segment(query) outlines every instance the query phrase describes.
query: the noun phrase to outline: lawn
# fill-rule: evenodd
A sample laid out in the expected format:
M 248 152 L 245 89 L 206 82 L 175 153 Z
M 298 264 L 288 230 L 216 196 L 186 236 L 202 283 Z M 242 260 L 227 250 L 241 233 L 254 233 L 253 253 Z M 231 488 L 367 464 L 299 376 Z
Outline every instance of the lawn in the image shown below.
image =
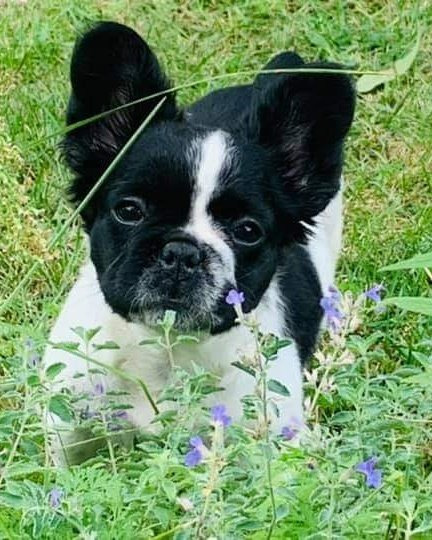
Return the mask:
M 76 0 L 3 0 L 0 4 L 0 235 L 0 538 L 217 538 L 432 538 L 432 327 L 430 317 L 408 313 L 389 306 L 385 311 L 361 294 L 375 284 L 384 283 L 384 296 L 427 296 L 431 283 L 423 269 L 381 272 L 383 266 L 432 249 L 432 104 L 431 98 L 432 8 L 430 1 L 254 0 L 98 0 L 83 2 Z M 68 70 L 74 39 L 91 21 L 112 19 L 133 26 L 156 50 L 175 83 L 186 87 L 179 91 L 179 101 L 185 103 L 227 83 L 250 81 L 250 76 L 233 73 L 259 69 L 276 52 L 295 48 L 305 59 L 330 58 L 358 71 L 383 70 L 412 49 L 420 31 L 420 48 L 408 72 L 358 97 L 355 122 L 346 144 L 344 247 L 337 278 L 347 316 L 342 336 L 324 335 L 321 354 L 314 358 L 307 376 L 308 433 L 300 446 L 283 439 L 265 442 L 238 426 L 229 426 L 217 434 L 199 400 L 209 382 L 207 375 L 198 371 L 192 378 L 179 371 L 177 384 L 183 396 L 177 418 L 165 418 L 159 436 L 144 435 L 130 453 L 113 447 L 82 467 L 58 470 L 51 463 L 42 416 L 50 404 L 50 375 L 39 362 L 51 326 L 86 254 L 78 220 L 74 220 L 62 236 L 57 235 L 72 212 L 65 195 L 69 174 L 59 158 L 58 145 L 69 91 Z M 196 416 L 207 419 L 201 435 L 213 443 L 206 463 L 187 468 L 184 461 Z M 368 487 L 357 465 L 374 456 L 383 479 L 378 488 Z M 231 74 L 227 82 L 216 76 Z

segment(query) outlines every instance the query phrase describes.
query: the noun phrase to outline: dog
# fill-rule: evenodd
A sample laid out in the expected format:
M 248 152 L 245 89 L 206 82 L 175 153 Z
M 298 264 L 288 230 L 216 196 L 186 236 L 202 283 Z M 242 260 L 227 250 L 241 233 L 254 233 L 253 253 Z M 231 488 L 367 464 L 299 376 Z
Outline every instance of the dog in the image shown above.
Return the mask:
M 231 364 L 254 349 L 252 334 L 236 320 L 236 312 L 225 300 L 231 288 L 244 293 L 243 313 L 254 313 L 262 331 L 293 340 L 271 364 L 268 376 L 289 388 L 290 396 L 275 395 L 280 413 L 271 417 L 271 428 L 276 434 L 291 421 L 302 422 L 302 366 L 314 351 L 323 316 L 320 300 L 334 280 L 335 267 L 341 244 L 343 144 L 354 117 L 355 91 L 351 80 L 337 64 L 323 62 L 305 63 L 294 51 L 275 56 L 250 84 L 215 90 L 188 107 L 180 108 L 154 53 L 136 31 L 115 22 L 99 22 L 76 41 L 71 63 L 71 92 L 66 121 L 70 125 L 134 101 L 141 100 L 66 133 L 62 146 L 65 161 L 74 174 L 69 193 L 74 204 L 80 204 L 152 110 L 154 116 L 81 212 L 91 254 L 69 295 L 50 336 L 50 343 L 77 341 L 74 327 L 99 328 L 97 342 L 114 342 L 117 347 L 92 352 L 100 363 L 143 380 L 155 398 L 169 384 L 172 367 L 164 349 L 139 343 L 157 336 L 157 323 L 167 310 L 175 310 L 177 331 L 199 335 L 199 344 L 184 343 L 173 350 L 175 364 L 189 371 L 194 362 L 219 377 L 221 390 L 208 396 L 208 405 L 224 403 L 234 420 L 242 420 L 241 397 L 254 392 L 254 379 Z M 154 415 L 146 396 L 132 379 L 125 380 L 109 369 L 105 375 L 94 374 L 85 358 L 50 345 L 44 358 L 48 365 L 60 362 L 65 364 L 54 385 L 71 393 L 93 395 L 96 378 L 105 389 L 127 393 L 129 421 L 137 429 L 148 427 Z M 69 432 L 63 421 L 51 413 L 50 427 L 59 432 L 52 447 L 57 462 L 78 463 L 96 451 L 79 428 Z

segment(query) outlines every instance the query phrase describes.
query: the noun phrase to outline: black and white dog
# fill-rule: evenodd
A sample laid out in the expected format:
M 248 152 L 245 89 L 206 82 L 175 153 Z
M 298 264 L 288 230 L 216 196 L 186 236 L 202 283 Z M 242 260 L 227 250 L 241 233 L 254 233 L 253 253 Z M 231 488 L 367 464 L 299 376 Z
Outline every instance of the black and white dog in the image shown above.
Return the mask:
M 168 93 L 160 109 L 81 214 L 89 239 L 91 254 L 68 298 L 50 337 L 52 342 L 77 341 L 73 327 L 101 328 L 97 341 L 114 341 L 121 348 L 96 352 L 96 359 L 143 379 L 156 397 L 170 379 L 171 366 L 163 349 L 139 346 L 140 342 L 156 334 L 156 323 L 168 308 L 177 311 L 177 328 L 184 333 L 200 331 L 199 345 L 186 344 L 174 350 L 175 362 L 187 369 L 194 361 L 220 377 L 222 391 L 209 397 L 209 404 L 222 401 L 235 419 L 242 417 L 241 396 L 252 392 L 254 381 L 231 363 L 254 348 L 251 334 L 235 322 L 235 311 L 224 301 L 230 288 L 245 292 L 244 312 L 254 311 L 263 331 L 292 338 L 294 344 L 280 351 L 269 375 L 290 388 L 290 397 L 277 396 L 281 417 L 272 419 L 272 428 L 277 432 L 293 418 L 302 421 L 302 364 L 312 354 L 323 314 L 318 302 L 332 282 L 341 241 L 342 218 L 341 179 L 344 140 L 353 119 L 355 95 L 351 81 L 335 63 L 305 63 L 296 53 L 282 53 L 273 58 L 265 69 L 308 68 L 303 72 L 258 75 L 252 84 L 215 91 L 185 109 L 178 107 L 173 93 Z M 70 124 L 140 98 L 165 91 L 170 87 L 151 48 L 131 29 L 112 22 L 99 23 L 77 42 L 71 64 L 72 91 L 66 120 Z M 66 162 L 75 174 L 70 190 L 75 204 L 81 201 L 159 100 L 159 95 L 67 133 L 63 146 Z M 73 354 L 49 348 L 46 354 L 47 363 L 64 362 L 67 367 L 60 374 L 58 383 L 73 392 L 91 394 L 97 376 L 73 377 L 77 372 L 88 373 L 89 365 Z M 146 427 L 154 415 L 144 395 L 134 384 L 111 374 L 101 381 L 106 389 L 129 391 L 129 418 L 136 427 Z M 82 460 L 90 450 L 84 444 L 68 456 L 71 461 Z M 63 444 L 73 444 L 84 436 L 77 431 L 64 437 Z

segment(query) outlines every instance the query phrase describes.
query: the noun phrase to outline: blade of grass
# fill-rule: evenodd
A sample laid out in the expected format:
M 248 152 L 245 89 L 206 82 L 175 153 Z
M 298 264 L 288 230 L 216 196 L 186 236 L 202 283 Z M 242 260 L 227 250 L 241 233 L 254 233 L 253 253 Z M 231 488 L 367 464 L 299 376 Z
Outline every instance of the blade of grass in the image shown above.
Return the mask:
M 383 75 L 387 72 L 375 71 L 346 69 L 346 70 L 302 68 L 287 68 L 285 69 L 259 70 L 248 70 L 222 74 L 185 83 L 132 101 L 90 117 L 80 121 L 40 138 L 30 145 L 25 145 L 23 149 L 27 150 L 37 146 L 46 140 L 54 137 L 63 135 L 88 124 L 104 118 L 114 113 L 152 99 L 165 96 L 172 93 L 195 86 L 220 80 L 238 77 L 242 77 L 261 74 L 309 73 L 310 74 L 320 74 L 333 73 L 353 75 L 374 75 L 378 76 Z

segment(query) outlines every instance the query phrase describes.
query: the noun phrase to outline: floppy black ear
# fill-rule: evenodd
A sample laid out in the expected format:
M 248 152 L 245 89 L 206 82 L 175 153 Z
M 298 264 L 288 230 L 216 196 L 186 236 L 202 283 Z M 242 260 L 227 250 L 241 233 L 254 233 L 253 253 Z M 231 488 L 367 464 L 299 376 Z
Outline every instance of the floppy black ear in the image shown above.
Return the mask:
M 268 149 L 282 182 L 279 201 L 285 213 L 295 220 L 310 220 L 321 211 L 338 191 L 342 166 L 343 143 L 353 119 L 355 100 L 355 93 L 350 77 L 337 72 L 342 67 L 332 63 L 320 63 L 304 64 L 299 56 L 292 53 L 283 53 L 272 60 L 264 69 L 299 68 L 306 68 L 313 73 L 260 74 L 256 79 L 252 102 L 251 129 L 255 134 L 260 144 Z M 331 73 L 318 73 L 320 69 L 331 70 Z
M 67 113 L 67 124 L 74 123 L 135 100 L 168 89 L 169 84 L 163 73 L 155 56 L 149 47 L 136 32 L 125 26 L 112 22 L 103 22 L 98 24 L 82 36 L 76 43 L 72 57 L 70 74 L 72 90 Z M 76 202 L 83 198 L 129 138 L 155 106 L 162 97 L 157 97 L 123 109 L 68 133 L 65 138 L 62 148 L 67 163 L 77 176 L 71 188 L 72 199 Z M 176 118 L 177 113 L 174 94 L 170 93 L 152 122 Z

